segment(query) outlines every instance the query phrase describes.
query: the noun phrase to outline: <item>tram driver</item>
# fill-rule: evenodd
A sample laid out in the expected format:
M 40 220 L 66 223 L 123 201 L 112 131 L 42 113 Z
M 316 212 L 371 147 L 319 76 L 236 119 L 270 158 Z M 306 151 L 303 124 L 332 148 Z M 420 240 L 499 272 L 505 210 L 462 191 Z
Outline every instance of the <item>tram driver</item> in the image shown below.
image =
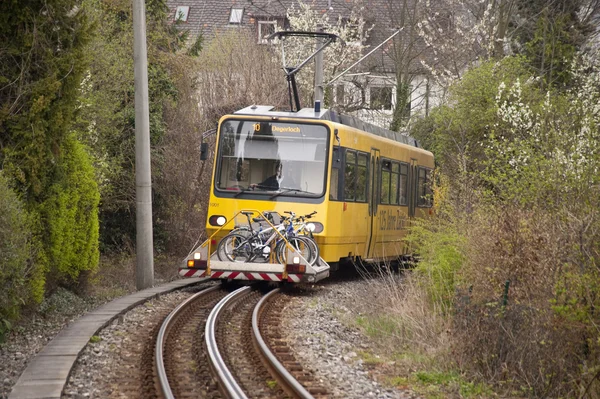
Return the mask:
M 253 186 L 261 189 L 274 190 L 278 190 L 283 180 L 283 165 L 279 159 L 276 163 L 276 170 L 274 175 L 270 176 L 262 182 Z
M 256 184 L 252 184 L 251 187 L 254 189 L 258 188 L 263 190 L 276 191 L 282 189 L 295 189 L 299 187 L 294 176 L 295 172 L 292 165 L 286 163 L 286 172 L 284 175 L 284 168 L 283 164 L 281 160 L 277 160 L 275 164 L 275 173 L 260 183 Z
M 282 162 L 278 160 L 275 167 L 276 169 L 275 174 L 269 177 L 258 185 L 259 187 L 266 188 L 270 190 L 278 190 L 283 180 L 283 167 Z

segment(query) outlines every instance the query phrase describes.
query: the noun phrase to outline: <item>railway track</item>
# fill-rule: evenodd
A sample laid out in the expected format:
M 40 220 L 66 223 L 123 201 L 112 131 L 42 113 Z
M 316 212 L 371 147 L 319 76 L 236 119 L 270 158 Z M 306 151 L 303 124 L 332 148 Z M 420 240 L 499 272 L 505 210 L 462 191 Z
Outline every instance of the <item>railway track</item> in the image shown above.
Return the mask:
M 157 326 L 155 343 L 152 354 L 145 355 L 141 362 L 145 368 L 145 378 L 142 388 L 143 392 L 142 397 L 149 398 L 179 398 L 194 397 L 217 398 L 221 397 L 216 384 L 207 365 L 205 350 L 200 343 L 204 333 L 203 328 L 211 309 L 228 293 L 220 286 L 216 285 L 196 293 L 177 306 L 164 320 L 162 324 Z
M 261 298 L 254 310 L 252 316 L 252 325 L 253 341 L 256 349 L 267 366 L 280 385 L 291 397 L 304 398 L 326 398 L 328 394 L 327 390 L 319 385 L 314 375 L 304 369 L 296 360 L 287 344 L 282 338 L 280 332 L 281 318 L 285 316 L 283 312 L 286 297 L 280 294 L 280 289 L 274 289 Z
M 327 392 L 310 373 L 304 371 L 296 360 L 278 332 L 286 296 L 275 289 L 265 295 L 254 286 L 248 286 L 229 292 L 221 286 L 214 286 L 190 297 L 171 312 L 157 332 L 152 371 L 152 379 L 147 378 L 144 384 L 145 396 L 171 398 L 199 397 L 218 398 L 327 398 Z

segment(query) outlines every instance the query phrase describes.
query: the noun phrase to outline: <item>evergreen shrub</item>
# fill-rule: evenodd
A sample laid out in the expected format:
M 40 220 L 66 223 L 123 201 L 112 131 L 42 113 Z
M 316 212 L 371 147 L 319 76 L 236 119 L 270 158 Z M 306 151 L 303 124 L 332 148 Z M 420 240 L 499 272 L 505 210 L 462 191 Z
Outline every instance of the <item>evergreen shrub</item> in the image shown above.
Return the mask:
M 44 221 L 44 225 L 48 226 L 46 239 L 47 247 L 45 252 L 48 259 L 51 279 L 48 283 L 70 286 L 76 285 L 82 272 L 87 271 L 92 273 L 96 271 L 99 259 L 98 239 L 99 235 L 98 209 L 100 197 L 99 192 L 90 158 L 83 145 L 71 136 L 64 144 L 64 152 L 55 183 L 49 188 L 49 197 L 42 205 L 42 217 Z
M 0 170 L 0 293 L 0 339 L 2 343 L 4 336 L 11 326 L 12 322 L 18 318 L 22 306 L 28 298 L 27 290 L 26 277 L 28 270 L 28 261 L 30 254 L 30 230 L 27 213 L 23 205 L 16 195 L 9 186 L 8 181 Z

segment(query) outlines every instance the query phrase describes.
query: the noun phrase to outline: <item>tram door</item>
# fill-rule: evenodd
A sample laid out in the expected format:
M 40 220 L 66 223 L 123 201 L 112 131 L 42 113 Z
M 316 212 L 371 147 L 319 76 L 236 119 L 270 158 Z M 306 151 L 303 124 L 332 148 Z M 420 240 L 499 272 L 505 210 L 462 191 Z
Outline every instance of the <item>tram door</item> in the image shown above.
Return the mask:
M 366 258 L 372 258 L 374 255 L 374 250 L 377 237 L 377 233 L 379 228 L 377 216 L 378 214 L 379 192 L 380 150 L 373 148 L 372 147 L 370 156 L 369 175 L 369 185 L 368 198 L 369 216 L 367 232 Z

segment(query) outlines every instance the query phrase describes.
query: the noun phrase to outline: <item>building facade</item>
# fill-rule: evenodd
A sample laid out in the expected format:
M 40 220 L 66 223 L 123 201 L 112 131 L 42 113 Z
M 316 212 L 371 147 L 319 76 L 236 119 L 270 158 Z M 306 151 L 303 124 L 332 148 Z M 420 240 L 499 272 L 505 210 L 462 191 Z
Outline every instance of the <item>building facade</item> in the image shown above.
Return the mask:
M 333 107 L 352 114 L 383 127 L 389 128 L 394 108 L 398 102 L 396 86 L 398 79 L 402 81 L 407 93 L 403 102 L 407 119 L 425 115 L 440 102 L 441 94 L 429 77 L 429 73 L 422 61 L 431 56 L 427 47 L 414 33 L 416 21 L 408 21 L 402 18 L 402 10 L 397 8 L 403 0 L 306 0 L 310 7 L 320 13 L 328 13 L 330 21 L 349 17 L 353 7 L 361 7 L 361 15 L 365 20 L 368 28 L 367 51 L 389 38 L 398 27 L 402 29 L 394 40 L 388 42 L 359 65 L 337 81 L 333 89 Z M 290 28 L 287 14 L 290 7 L 299 7 L 298 0 L 167 0 L 171 16 L 181 29 L 187 30 L 192 38 L 202 35 L 204 40 L 208 40 L 217 33 L 234 29 L 245 30 L 255 35 L 257 42 L 267 44 L 265 38 L 276 31 Z M 414 49 L 410 55 L 406 54 L 406 49 Z

